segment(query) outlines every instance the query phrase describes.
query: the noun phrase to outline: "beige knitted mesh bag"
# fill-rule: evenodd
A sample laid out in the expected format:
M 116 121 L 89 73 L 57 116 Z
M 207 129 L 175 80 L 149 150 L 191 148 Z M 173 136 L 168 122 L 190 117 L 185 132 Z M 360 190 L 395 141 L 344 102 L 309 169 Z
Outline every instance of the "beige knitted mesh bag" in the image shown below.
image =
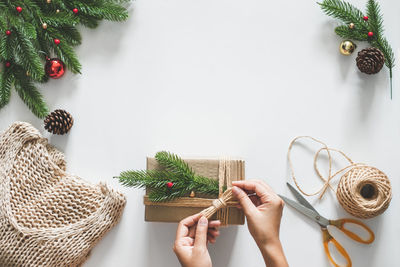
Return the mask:
M 94 246 L 119 220 L 126 202 L 124 196 L 109 189 L 104 185 L 95 186 L 65 172 L 65 161 L 63 155 L 53 147 L 49 145 L 36 129 L 27 123 L 15 123 L 0 136 L 0 266 L 80 266 L 87 258 L 90 251 Z

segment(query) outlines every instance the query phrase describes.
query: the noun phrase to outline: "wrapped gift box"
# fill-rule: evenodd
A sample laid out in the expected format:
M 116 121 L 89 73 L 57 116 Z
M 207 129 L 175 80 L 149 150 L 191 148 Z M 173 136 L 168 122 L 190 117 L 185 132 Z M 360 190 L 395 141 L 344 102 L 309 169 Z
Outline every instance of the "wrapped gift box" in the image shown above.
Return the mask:
M 145 221 L 152 222 L 178 222 L 184 218 L 200 212 L 204 209 L 212 205 L 213 200 L 197 194 L 195 197 L 186 196 L 178 199 L 166 202 L 153 202 L 149 200 L 147 194 L 144 196 L 145 212 Z M 241 160 L 225 160 L 225 161 L 208 159 L 189 159 L 185 160 L 196 174 L 221 181 L 221 176 L 229 176 L 231 181 L 240 180 L 245 180 L 245 162 Z M 225 211 L 227 215 L 226 225 L 240 225 L 244 224 L 244 215 L 242 211 L 235 207 L 227 207 Z M 147 158 L 147 170 L 158 169 L 162 169 L 154 158 Z M 212 217 L 212 219 L 217 219 L 217 214 Z M 225 186 L 230 186 L 230 184 L 225 184 Z

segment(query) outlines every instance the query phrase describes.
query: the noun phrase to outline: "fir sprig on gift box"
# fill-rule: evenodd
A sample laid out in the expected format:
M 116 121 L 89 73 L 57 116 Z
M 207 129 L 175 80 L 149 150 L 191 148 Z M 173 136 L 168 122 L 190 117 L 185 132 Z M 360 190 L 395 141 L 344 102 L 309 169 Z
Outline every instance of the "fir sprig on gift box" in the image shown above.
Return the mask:
M 168 152 L 163 151 L 156 154 L 155 158 L 162 168 L 161 170 L 149 170 L 127 171 L 121 173 L 120 176 L 115 177 L 125 186 L 137 188 L 145 188 L 149 189 L 149 199 L 154 202 L 167 201 L 177 198 L 189 195 L 193 191 L 209 196 L 214 198 L 218 196 L 219 190 L 218 185 L 218 181 L 200 175 L 196 175 L 186 162 L 176 155 Z
M 335 28 L 336 34 L 343 38 L 361 41 L 367 41 L 370 45 L 379 49 L 383 53 L 385 60 L 385 65 L 389 68 L 391 97 L 392 99 L 392 70 L 394 66 L 395 59 L 393 51 L 387 40 L 384 36 L 383 17 L 381 13 L 379 4 L 374 0 L 368 0 L 366 8 L 366 13 L 364 16 L 363 12 L 351 4 L 341 0 L 324 0 L 322 3 L 318 3 L 326 14 L 334 18 L 341 20 L 343 24 Z
M 64 69 L 58 76 L 46 75 L 45 68 L 46 58 L 57 57 L 59 61 L 64 62 L 66 67 L 73 73 L 81 73 L 81 65 L 73 48 L 81 43 L 81 36 L 77 28 L 79 24 L 92 28 L 96 28 L 101 20 L 124 21 L 128 16 L 127 10 L 121 3 L 130 1 L 112 0 L 73 0 L 19 0 L 15 1 L 5 0 L 0 0 L 0 62 L 3 68 L 0 74 L 0 109 L 9 103 L 12 87 L 14 87 L 21 98 L 35 115 L 43 119 L 48 113 L 48 108 L 35 83 L 47 82 L 48 77 L 57 78 L 64 73 Z

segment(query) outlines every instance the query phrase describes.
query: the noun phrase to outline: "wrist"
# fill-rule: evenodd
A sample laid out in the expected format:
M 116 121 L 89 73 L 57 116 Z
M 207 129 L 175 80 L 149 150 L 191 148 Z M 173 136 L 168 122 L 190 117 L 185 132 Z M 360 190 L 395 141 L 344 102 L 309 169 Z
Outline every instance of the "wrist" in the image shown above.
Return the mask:
M 267 267 L 278 267 L 288 266 L 283 250 L 281 243 L 279 239 L 280 238 L 276 238 L 272 240 L 271 240 L 260 246 L 259 244 L 259 247 Z

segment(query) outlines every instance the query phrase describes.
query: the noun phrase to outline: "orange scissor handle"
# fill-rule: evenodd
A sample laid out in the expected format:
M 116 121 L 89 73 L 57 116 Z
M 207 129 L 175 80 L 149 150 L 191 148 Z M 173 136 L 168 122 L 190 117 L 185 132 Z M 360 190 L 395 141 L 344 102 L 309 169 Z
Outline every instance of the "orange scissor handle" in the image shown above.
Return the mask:
M 360 243 L 367 244 L 369 244 L 373 242 L 375 238 L 373 231 L 366 225 L 360 221 L 355 219 L 345 218 L 347 219 L 332 220 L 331 219 L 330 224 L 336 227 L 350 238 Z M 345 227 L 346 224 L 354 224 L 360 227 L 366 231 L 368 232 L 368 236 L 364 239 L 355 233 L 351 231 L 346 228 Z
M 337 264 L 331 255 L 329 248 L 329 246 L 328 246 L 330 242 L 334 245 L 339 253 L 345 258 L 347 263 L 346 267 L 351 267 L 352 265 L 351 259 L 345 249 L 331 236 L 326 228 L 322 228 L 323 238 L 323 242 L 325 251 L 328 258 L 332 264 L 336 267 L 341 267 L 341 266 Z

